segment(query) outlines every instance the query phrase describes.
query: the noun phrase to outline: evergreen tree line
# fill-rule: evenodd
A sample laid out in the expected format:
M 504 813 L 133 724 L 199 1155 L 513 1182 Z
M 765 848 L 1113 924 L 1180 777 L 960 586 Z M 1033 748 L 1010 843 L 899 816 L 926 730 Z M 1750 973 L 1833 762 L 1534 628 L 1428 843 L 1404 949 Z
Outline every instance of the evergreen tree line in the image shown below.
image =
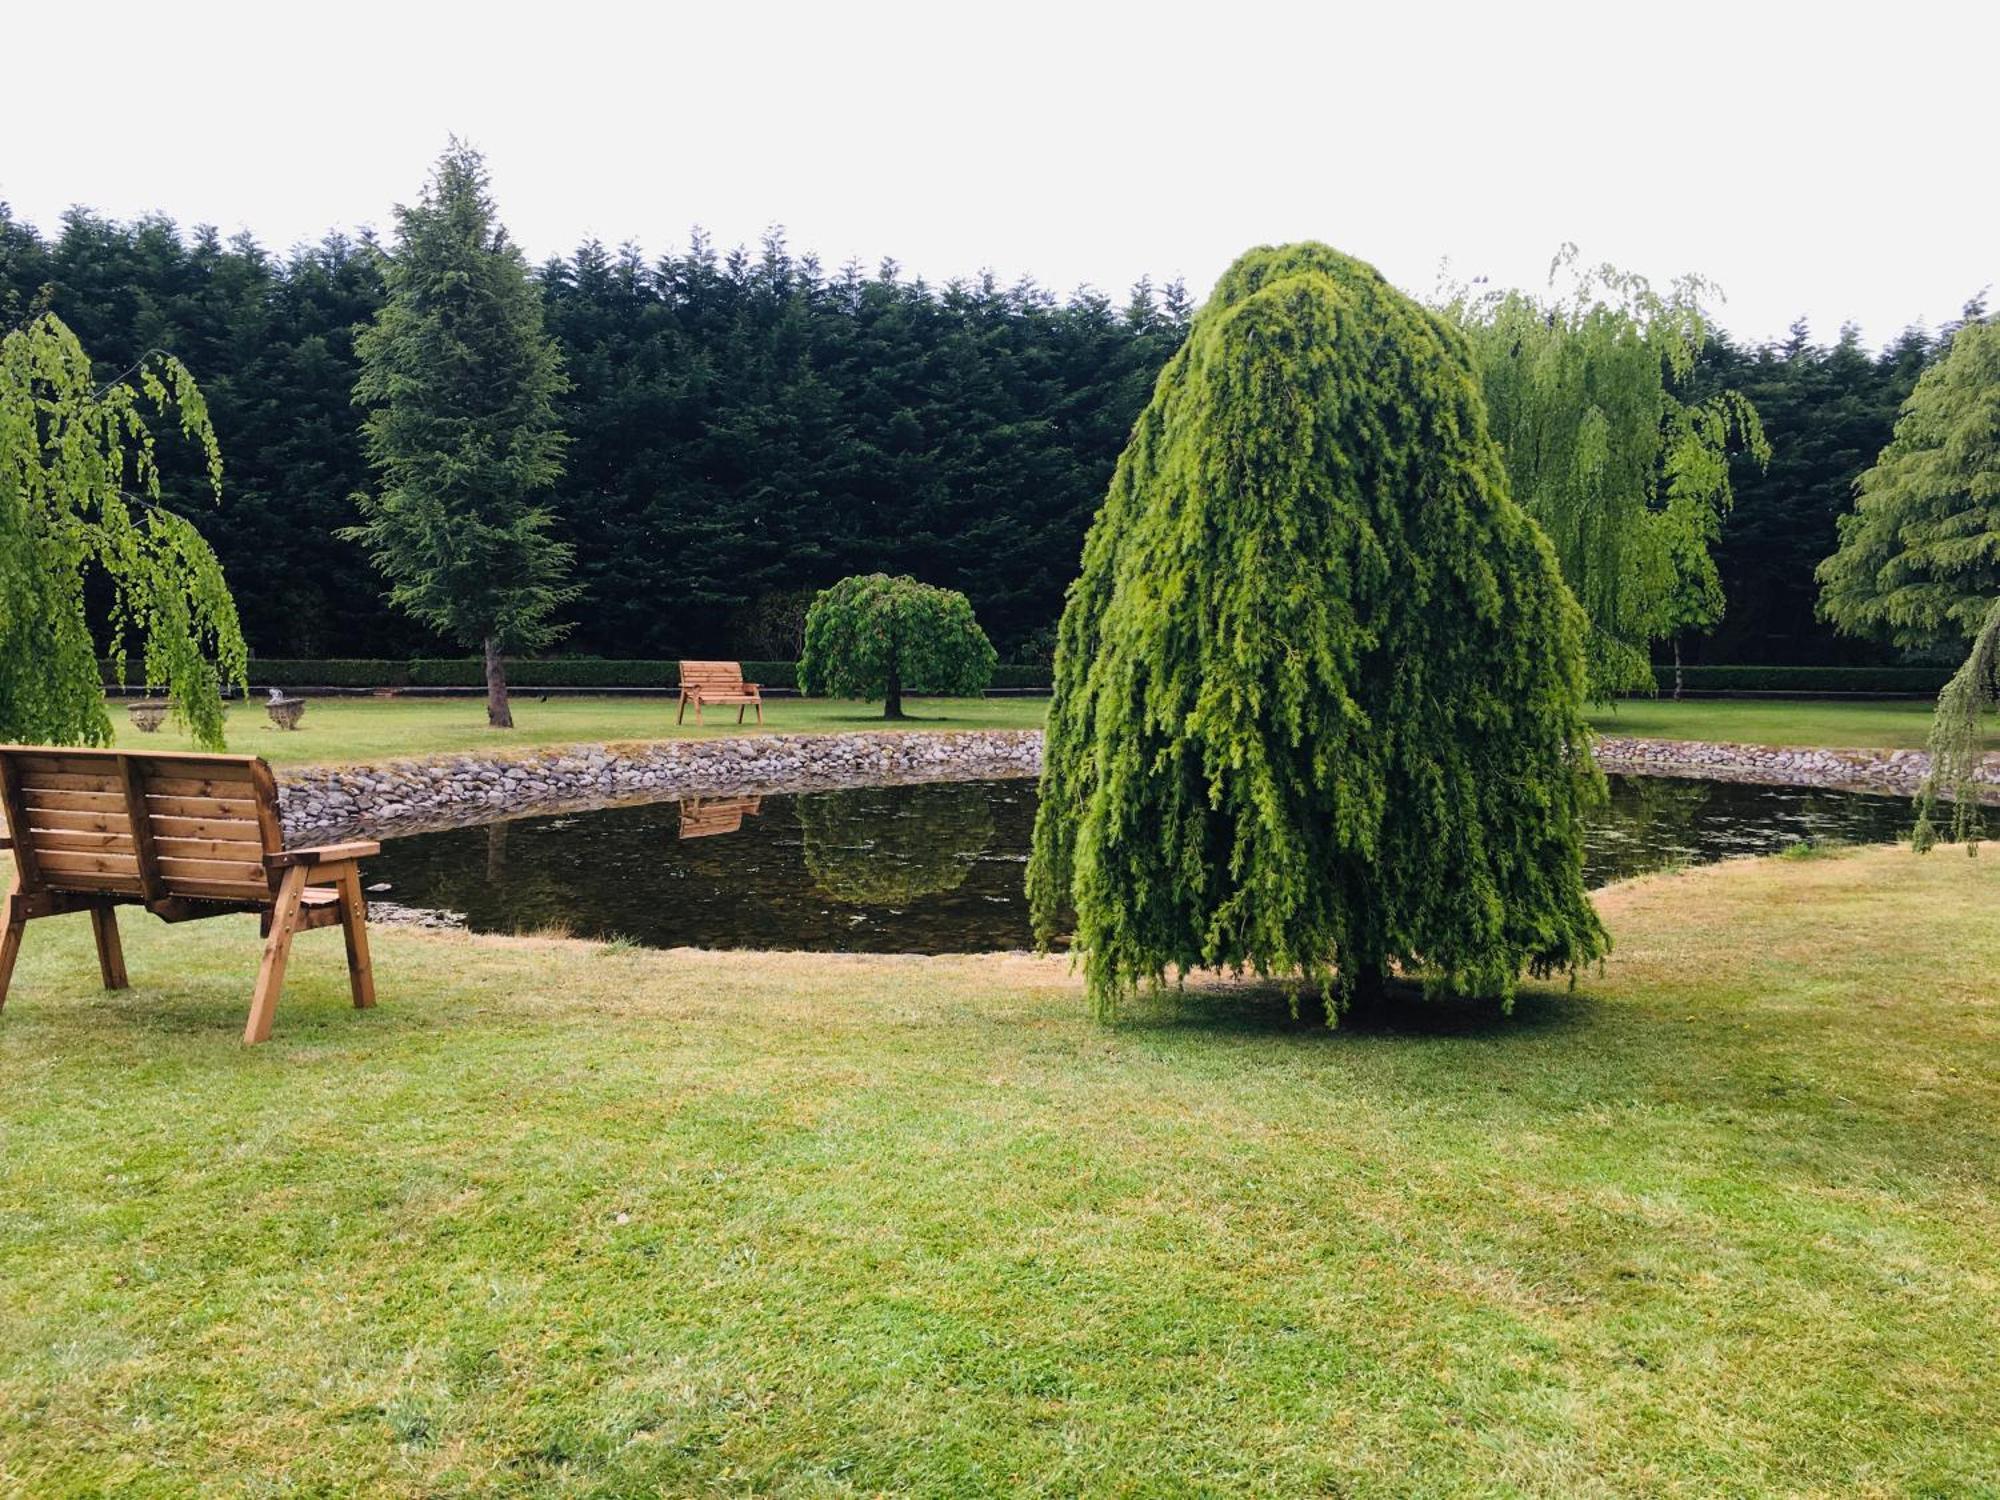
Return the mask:
M 569 386 L 560 403 L 570 444 L 553 504 L 581 588 L 561 650 L 612 656 L 794 656 L 803 626 L 802 595 L 847 575 L 890 570 L 964 592 L 1006 659 L 1043 659 L 1089 524 L 1159 371 L 1183 339 L 1192 309 L 1183 287 L 1139 284 L 1123 302 L 984 278 L 933 285 L 885 264 L 830 271 L 771 232 L 755 250 L 720 251 L 698 231 L 684 252 L 657 258 L 592 242 L 538 269 L 547 326 L 559 345 Z M 364 455 L 354 339 L 384 299 L 379 246 L 340 234 L 276 257 L 251 240 L 149 218 L 125 224 L 74 210 L 47 236 L 0 207 L 0 328 L 46 308 L 64 319 L 108 378 L 151 349 L 175 354 L 200 380 L 227 466 L 221 510 L 201 482 L 202 464 L 167 456 L 165 501 L 194 518 L 223 561 L 252 648 L 269 657 L 406 656 L 456 650 L 381 601 L 384 586 L 359 544 L 336 534 L 359 519 L 352 497 L 374 481 Z M 1773 448 L 1769 466 L 1737 465 L 1734 506 L 1716 550 L 1728 607 L 1713 635 L 1684 643 L 1690 661 L 1793 664 L 1869 663 L 1894 659 L 1889 648 L 1840 637 L 1816 617 L 1814 567 L 1831 552 L 1855 482 L 1890 438 L 1897 410 L 1946 337 L 1914 328 L 1873 354 L 1852 329 L 1823 344 L 1801 323 L 1783 343 L 1748 347 L 1718 336 L 1705 346 L 1690 395 L 1733 387 L 1754 403 Z

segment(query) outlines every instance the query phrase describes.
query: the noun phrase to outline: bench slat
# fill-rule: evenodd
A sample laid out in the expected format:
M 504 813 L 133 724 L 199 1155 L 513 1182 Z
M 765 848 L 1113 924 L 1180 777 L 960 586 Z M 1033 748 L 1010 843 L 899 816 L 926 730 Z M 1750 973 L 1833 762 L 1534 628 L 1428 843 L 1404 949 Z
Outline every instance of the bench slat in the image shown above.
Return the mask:
M 159 855 L 184 859 L 220 859 L 252 863 L 262 869 L 264 852 L 261 842 L 244 839 L 190 838 L 161 836 L 158 832 L 156 822 L 154 846 Z
M 254 820 L 244 819 L 179 816 L 154 812 L 148 820 L 157 840 L 194 839 L 240 842 L 262 845 L 259 826 Z
M 253 801 L 242 799 L 229 799 L 201 796 L 149 796 L 146 800 L 148 805 L 149 821 L 165 816 L 202 819 L 218 819 L 258 826 L 254 821 L 256 805 Z
M 136 856 L 129 852 L 99 851 L 47 850 L 37 846 L 35 863 L 44 875 L 52 876 L 58 872 L 70 876 L 101 874 L 137 878 L 138 873 Z
M 41 810 L 94 813 L 124 813 L 124 800 L 122 794 L 115 792 L 67 791 L 45 790 L 31 787 L 20 790 L 32 822 L 33 814 Z
M 260 862 L 201 858 L 185 858 L 173 857 L 163 851 L 156 863 L 171 888 L 183 880 L 243 882 L 269 888 L 269 880 Z
M 77 774 L 46 772 L 22 772 L 18 781 L 24 791 L 42 790 L 51 791 L 103 791 L 116 792 L 120 782 L 115 774 Z
M 248 778 L 198 777 L 142 775 L 143 789 L 149 797 L 210 797 L 254 802 L 255 790 Z
M 35 828 L 30 835 L 37 850 L 107 850 L 131 853 L 134 849 L 134 842 L 129 832 L 104 832 L 41 828 Z
M 31 828 L 55 830 L 122 834 L 129 837 L 131 832 L 129 821 L 121 811 L 116 813 L 96 811 L 87 812 L 38 809 L 29 818 Z

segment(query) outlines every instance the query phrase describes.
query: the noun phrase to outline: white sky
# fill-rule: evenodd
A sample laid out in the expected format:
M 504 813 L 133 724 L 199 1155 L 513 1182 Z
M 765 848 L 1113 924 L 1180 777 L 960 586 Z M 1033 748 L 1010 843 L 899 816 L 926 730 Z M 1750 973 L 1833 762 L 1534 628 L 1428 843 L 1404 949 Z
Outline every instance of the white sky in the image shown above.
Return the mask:
M 1198 299 L 1235 254 L 1258 243 L 1313 236 L 1372 261 L 1407 290 L 1428 294 L 1446 257 L 1455 273 L 1538 287 L 1561 241 L 1660 279 L 1700 269 L 1728 292 L 1720 320 L 1741 338 L 1776 336 L 1800 313 L 1828 340 L 1850 318 L 1877 344 L 1916 319 L 1938 324 L 2000 275 L 2000 198 L 1992 179 L 1999 5 L 1678 0 L 1657 4 L 1088 4 L 599 4 L 161 3 L 22 6 L 5 20 L 0 197 L 46 232 L 77 202 L 122 219 L 148 210 L 253 233 L 275 250 L 339 227 L 388 226 L 453 130 L 486 151 L 504 221 L 536 261 L 592 236 L 676 250 L 697 221 L 725 248 L 778 223 L 828 265 L 889 255 L 934 280 L 981 271 L 1121 293 L 1138 275 L 1183 276 Z

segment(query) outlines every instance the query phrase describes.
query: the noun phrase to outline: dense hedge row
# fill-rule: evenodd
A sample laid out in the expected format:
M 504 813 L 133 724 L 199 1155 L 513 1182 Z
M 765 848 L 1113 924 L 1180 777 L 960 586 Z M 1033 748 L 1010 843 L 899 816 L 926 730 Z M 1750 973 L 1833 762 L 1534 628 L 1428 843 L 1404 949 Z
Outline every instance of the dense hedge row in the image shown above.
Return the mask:
M 1690 666 L 1683 669 L 1685 689 L 1695 692 L 1794 693 L 1814 694 L 1871 693 L 1935 694 L 1952 674 L 1944 667 L 1818 667 Z M 397 660 L 349 659 L 304 660 L 257 658 L 250 663 L 250 678 L 254 687 L 326 688 L 483 687 L 483 666 L 478 658 L 468 658 Z M 677 660 L 620 660 L 578 657 L 509 660 L 508 681 L 513 688 L 675 688 L 678 684 Z M 1048 666 L 997 666 L 989 688 L 1004 691 L 1047 691 L 1051 680 Z M 745 677 L 773 690 L 796 688 L 796 663 L 787 661 L 743 661 Z M 1673 668 L 1659 665 L 1655 670 L 1661 692 L 1673 691 Z M 108 686 L 117 681 L 108 662 L 104 679 Z
M 1690 666 L 1683 669 L 1684 688 L 1689 691 L 1714 692 L 1838 694 L 1843 693 L 1884 693 L 1935 694 L 1952 675 L 1949 667 L 1799 667 L 1724 665 L 1720 666 Z M 1660 691 L 1671 692 L 1674 686 L 1674 668 L 1665 665 L 1654 668 Z
M 482 687 L 484 682 L 482 661 L 469 658 L 396 660 L 362 659 L 305 660 L 257 658 L 250 663 L 249 679 L 255 688 L 393 688 Z M 510 659 L 507 670 L 510 688 L 673 688 L 679 685 L 677 660 L 617 660 L 590 658 Z M 742 664 L 745 677 L 769 689 L 796 689 L 796 662 L 745 660 Z M 991 686 L 998 689 L 1047 690 L 1050 678 L 1046 667 L 1003 666 L 996 668 Z M 104 665 L 104 682 L 113 686 L 117 680 L 110 663 Z

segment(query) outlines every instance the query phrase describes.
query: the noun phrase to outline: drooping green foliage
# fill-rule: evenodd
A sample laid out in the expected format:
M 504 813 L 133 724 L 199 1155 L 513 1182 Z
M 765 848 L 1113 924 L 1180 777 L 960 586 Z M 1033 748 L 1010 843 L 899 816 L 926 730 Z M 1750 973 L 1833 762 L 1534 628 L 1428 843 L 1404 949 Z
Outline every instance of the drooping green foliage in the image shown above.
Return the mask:
M 1447 310 L 1469 335 L 1494 436 L 1505 455 L 1513 496 L 1551 537 L 1566 580 L 1587 614 L 1590 691 L 1597 698 L 1651 690 L 1650 645 L 1711 627 L 1722 615 L 1724 598 L 1712 551 L 1731 501 L 1730 454 L 1738 446 L 1763 462 L 1770 452 L 1754 409 L 1734 390 L 1682 399 L 1711 327 L 1700 300 L 1712 290 L 1698 277 L 1681 278 L 1662 296 L 1644 278 L 1606 266 L 1575 274 L 1569 291 L 1543 298 L 1519 291 L 1456 292 Z M 1566 247 L 1551 276 L 1575 267 L 1574 247 Z
M 1921 793 L 1916 845 L 1928 849 L 1938 837 L 1937 801 L 1941 795 L 1956 799 L 1949 835 L 1973 845 L 1980 829 L 1976 778 L 1990 715 L 2000 708 L 2000 322 L 1975 318 L 1955 330 L 1945 355 L 1919 378 L 1878 461 L 1859 479 L 1855 509 L 1840 519 L 1840 547 L 1820 566 L 1822 612 L 1845 632 L 1882 636 L 1905 648 L 1972 643 L 1965 663 L 1940 695 L 1930 741 L 1932 768 Z
M 1858 483 L 1855 509 L 1839 521 L 1840 547 L 1820 568 L 1822 612 L 1847 633 L 1880 635 L 1905 648 L 1967 642 L 1980 630 L 2000 589 L 2000 321 L 1973 321 L 1957 330 L 1946 355 L 1922 375 L 1901 413 L 1892 440 Z
M 1508 996 L 1523 967 L 1540 975 L 1595 959 L 1607 942 L 1581 884 L 1581 811 L 1601 789 L 1583 716 L 1584 623 L 1545 537 L 1509 499 L 1503 459 L 1489 436 L 1465 338 L 1358 262 L 1315 243 L 1249 252 L 1221 280 L 1143 412 L 1089 537 L 1062 622 L 1029 887 L 1039 936 L 1050 941 L 1072 904 L 1089 989 L 1100 1006 L 1172 968 L 1226 967 L 1374 990 L 1392 965 L 1440 990 Z
M 818 888 L 831 898 L 852 905 L 902 907 L 925 897 L 956 890 L 966 881 L 974 858 L 992 842 L 992 815 L 983 800 L 965 797 L 957 785 L 933 784 L 894 789 L 893 797 L 880 788 L 850 789 L 796 799 L 804 862 Z
M 223 748 L 223 685 L 244 686 L 247 654 L 233 601 L 216 557 L 191 523 L 160 505 L 156 439 L 145 413 L 174 414 L 179 432 L 203 454 L 211 492 L 221 497 L 221 458 L 200 391 L 179 359 L 155 352 L 111 383 L 99 385 L 82 345 L 60 319 L 46 314 L 0 336 L 0 741 L 102 745 L 112 737 L 86 599 L 92 572 L 109 580 L 108 644 L 123 676 L 128 635 L 140 639 L 143 681 L 166 692 L 175 717 L 204 748 Z
M 488 669 L 490 723 L 510 726 L 503 654 L 541 649 L 564 633 L 551 616 L 578 592 L 568 581 L 574 548 L 550 534 L 554 519 L 545 502 L 560 473 L 564 442 L 554 403 L 566 384 L 522 255 L 496 220 L 482 157 L 454 142 L 416 205 L 398 208 L 399 242 L 385 269 L 387 300 L 355 345 L 362 364 L 354 399 L 370 408 L 365 427 L 369 458 L 380 479 L 379 491 L 355 495 L 363 520 L 351 530 L 392 585 L 389 600 L 459 644 L 484 647 Z
M 803 653 L 799 663 L 799 688 L 810 695 L 883 699 L 885 718 L 901 718 L 903 693 L 962 696 L 983 692 L 998 659 L 963 593 L 922 584 L 910 577 L 878 574 L 850 577 L 819 593 L 808 613 Z
M 1939 837 L 1938 801 L 1942 795 L 1954 799 L 1947 838 L 1964 843 L 1974 853 L 1983 830 L 1979 794 L 1982 788 L 1978 773 L 1982 765 L 1987 726 L 2000 710 L 2000 598 L 1995 599 L 1964 663 L 1939 695 L 1929 740 L 1930 768 L 1918 795 L 1919 815 L 1913 841 L 1919 851 L 1932 849 Z

